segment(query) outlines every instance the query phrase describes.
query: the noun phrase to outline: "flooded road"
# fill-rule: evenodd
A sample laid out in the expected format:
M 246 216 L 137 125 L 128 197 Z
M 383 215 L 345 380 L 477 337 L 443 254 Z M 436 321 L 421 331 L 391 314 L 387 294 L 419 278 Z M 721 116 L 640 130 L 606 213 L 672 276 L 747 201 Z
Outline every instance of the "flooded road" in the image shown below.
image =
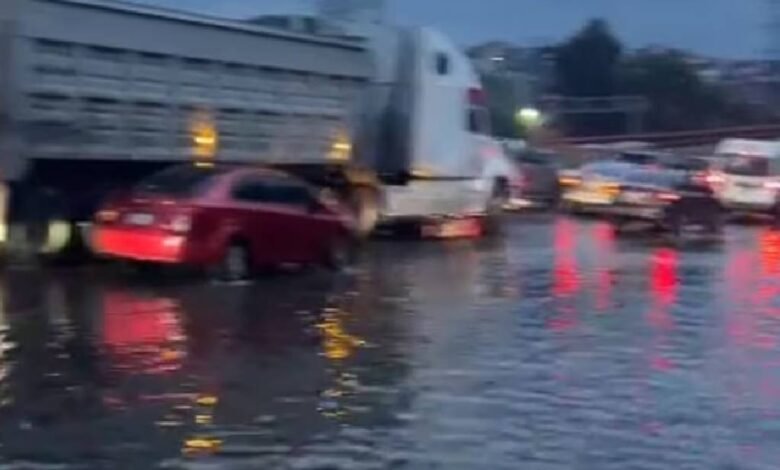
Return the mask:
M 649 238 L 615 239 L 609 227 L 601 222 L 535 215 L 514 219 L 502 241 L 438 243 L 378 242 L 368 248 L 354 273 L 332 276 L 322 272 L 270 275 L 242 287 L 213 284 L 200 280 L 141 280 L 105 267 L 77 270 L 13 271 L 3 275 L 0 291 L 0 468 L 415 469 L 777 469 L 780 453 L 780 234 L 758 226 L 729 227 L 722 244 L 670 246 Z

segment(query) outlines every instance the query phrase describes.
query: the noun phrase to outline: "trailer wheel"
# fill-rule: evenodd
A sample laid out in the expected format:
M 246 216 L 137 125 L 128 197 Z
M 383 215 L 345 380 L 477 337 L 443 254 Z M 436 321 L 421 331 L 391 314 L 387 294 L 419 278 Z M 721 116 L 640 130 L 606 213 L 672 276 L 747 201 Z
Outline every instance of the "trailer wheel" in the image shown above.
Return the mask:
M 360 238 L 367 238 L 375 229 L 379 221 L 379 199 L 377 190 L 370 187 L 360 186 L 352 189 L 348 196 L 348 205 L 354 218 L 354 230 L 356 235 Z

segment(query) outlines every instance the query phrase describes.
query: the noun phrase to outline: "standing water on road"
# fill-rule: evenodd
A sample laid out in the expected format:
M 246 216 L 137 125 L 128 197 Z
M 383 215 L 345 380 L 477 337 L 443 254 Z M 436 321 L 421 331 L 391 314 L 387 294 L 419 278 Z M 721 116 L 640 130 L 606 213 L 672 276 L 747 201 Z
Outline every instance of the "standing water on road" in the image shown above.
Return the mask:
M 266 276 L 247 286 L 218 285 L 196 280 L 142 282 L 106 267 L 80 271 L 10 271 L 3 275 L 0 320 L 0 468 L 297 468 L 307 468 L 674 469 L 774 469 L 780 460 L 780 375 L 776 366 L 780 361 L 780 234 L 761 227 L 730 227 L 722 244 L 670 246 L 646 238 L 616 239 L 607 224 L 535 215 L 510 226 L 504 238 L 490 242 L 380 243 L 368 248 L 355 273 L 333 277 L 320 272 Z

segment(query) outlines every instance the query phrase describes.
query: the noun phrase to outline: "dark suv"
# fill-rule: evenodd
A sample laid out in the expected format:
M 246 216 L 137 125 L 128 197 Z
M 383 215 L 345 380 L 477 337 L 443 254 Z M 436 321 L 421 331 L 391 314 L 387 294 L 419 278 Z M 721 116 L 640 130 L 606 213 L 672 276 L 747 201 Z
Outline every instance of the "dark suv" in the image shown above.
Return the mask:
M 649 170 L 629 173 L 620 181 L 619 192 L 614 203 L 609 209 L 610 216 L 618 230 L 622 230 L 629 222 L 643 221 L 678 235 L 687 229 L 695 227 L 710 233 L 718 233 L 722 230 L 723 211 L 721 206 L 710 187 L 690 179 L 686 172 L 670 170 L 663 171 Z

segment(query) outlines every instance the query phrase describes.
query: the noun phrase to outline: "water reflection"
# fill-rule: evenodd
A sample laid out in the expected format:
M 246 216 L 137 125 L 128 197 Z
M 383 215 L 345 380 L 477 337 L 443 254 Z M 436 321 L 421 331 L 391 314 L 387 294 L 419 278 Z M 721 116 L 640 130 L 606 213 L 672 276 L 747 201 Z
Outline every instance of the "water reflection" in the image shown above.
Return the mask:
M 575 296 L 580 286 L 580 280 L 577 263 L 577 247 L 578 225 L 570 219 L 560 218 L 555 222 L 553 243 L 554 249 L 553 283 L 552 292 L 555 300 L 556 316 L 550 321 L 549 326 L 554 330 L 562 331 L 571 329 L 575 327 L 579 310 L 576 305 Z
M 182 329 L 180 307 L 174 299 L 155 297 L 148 298 L 117 290 L 110 290 L 103 293 L 103 307 L 102 341 L 111 357 L 112 370 L 130 373 L 150 373 L 154 374 L 169 373 L 180 368 L 186 354 Z
M 52 463 L 97 468 L 592 468 L 752 468 L 773 468 L 779 457 L 774 438 L 780 385 L 777 344 L 780 235 L 766 229 L 730 229 L 722 251 L 677 249 L 641 242 L 617 243 L 607 224 L 561 217 L 548 222 L 513 226 L 504 240 L 487 244 L 379 244 L 372 246 L 354 274 L 335 276 L 317 272 L 263 278 L 248 286 L 219 286 L 190 281 L 148 284 L 84 273 L 31 272 L 0 279 L 0 412 L 0 466 Z

